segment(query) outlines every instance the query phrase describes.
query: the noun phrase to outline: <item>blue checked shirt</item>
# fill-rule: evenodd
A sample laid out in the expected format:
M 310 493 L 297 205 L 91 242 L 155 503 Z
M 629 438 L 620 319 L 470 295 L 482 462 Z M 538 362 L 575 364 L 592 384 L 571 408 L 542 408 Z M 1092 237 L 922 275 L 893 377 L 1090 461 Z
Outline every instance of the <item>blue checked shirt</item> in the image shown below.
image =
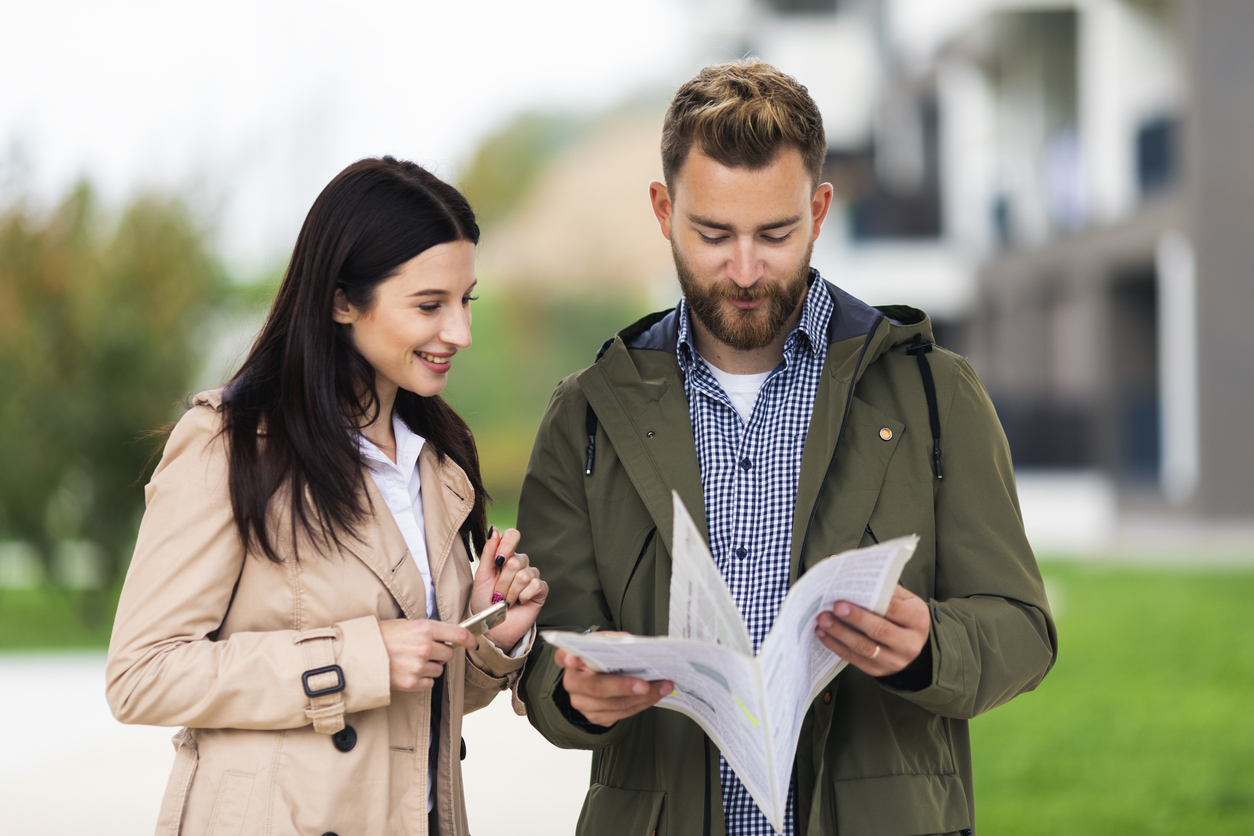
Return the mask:
M 798 323 L 785 340 L 782 361 L 763 383 L 748 424 L 744 423 L 703 359 L 694 349 L 687 302 L 680 305 L 677 353 L 688 401 L 703 485 L 711 552 L 746 624 L 756 654 L 768 633 L 788 591 L 792 527 L 802 455 L 827 349 L 826 334 L 834 304 L 816 273 Z M 731 836 L 767 836 L 775 832 L 721 754 L 720 774 L 727 833 Z M 790 786 L 785 825 L 786 836 L 793 834 L 794 789 Z

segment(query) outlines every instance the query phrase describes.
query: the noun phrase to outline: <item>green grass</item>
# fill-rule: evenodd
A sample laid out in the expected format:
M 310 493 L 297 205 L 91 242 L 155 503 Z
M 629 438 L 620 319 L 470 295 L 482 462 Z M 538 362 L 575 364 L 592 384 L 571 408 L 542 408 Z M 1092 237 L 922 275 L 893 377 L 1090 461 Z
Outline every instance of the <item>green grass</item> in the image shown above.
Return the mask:
M 45 586 L 32 589 L 0 589 L 0 650 L 86 649 L 107 648 L 119 591 L 70 592 Z
M 1254 593 L 1254 572 L 1099 567 L 1090 565 L 1046 563 L 1044 572 L 1057 613 L 1060 661 L 1039 688 L 972 722 L 978 822 L 982 834 L 1254 834 L 1254 621 L 1250 617 Z

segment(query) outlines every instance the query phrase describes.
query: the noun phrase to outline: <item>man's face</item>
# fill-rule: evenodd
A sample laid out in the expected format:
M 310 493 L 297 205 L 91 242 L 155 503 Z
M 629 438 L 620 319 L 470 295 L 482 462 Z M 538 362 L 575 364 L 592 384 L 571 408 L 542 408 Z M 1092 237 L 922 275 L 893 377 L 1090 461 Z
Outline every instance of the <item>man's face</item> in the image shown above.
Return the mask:
M 812 246 L 831 201 L 831 187 L 825 184 L 815 190 L 797 149 L 785 148 L 765 169 L 727 168 L 694 148 L 675 178 L 674 199 L 661 182 L 650 185 L 656 215 L 671 244 L 680 283 L 693 314 L 716 340 L 735 350 L 746 351 L 767 347 L 790 321 L 805 292 Z

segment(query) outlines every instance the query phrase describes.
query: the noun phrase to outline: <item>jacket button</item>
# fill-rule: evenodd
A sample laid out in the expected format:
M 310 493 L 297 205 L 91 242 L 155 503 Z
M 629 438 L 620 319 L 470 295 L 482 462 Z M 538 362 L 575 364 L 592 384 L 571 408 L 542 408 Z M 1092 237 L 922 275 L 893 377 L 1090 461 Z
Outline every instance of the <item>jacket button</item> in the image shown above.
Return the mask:
M 893 436 L 893 433 L 891 429 L 887 427 L 883 427 L 879 432 L 879 434 L 882 440 L 887 441 L 891 440 Z
M 829 691 L 824 693 L 823 700 L 824 704 L 829 704 L 831 700 L 831 692 Z
M 462 737 L 460 743 L 460 760 L 465 761 L 467 754 L 467 748 L 466 743 L 464 737 Z
M 654 438 L 655 433 L 653 431 L 649 431 L 646 433 L 646 437 L 650 439 Z
M 345 725 L 343 729 L 331 735 L 334 747 L 341 752 L 348 752 L 354 748 L 357 741 L 357 735 L 354 728 L 350 725 Z

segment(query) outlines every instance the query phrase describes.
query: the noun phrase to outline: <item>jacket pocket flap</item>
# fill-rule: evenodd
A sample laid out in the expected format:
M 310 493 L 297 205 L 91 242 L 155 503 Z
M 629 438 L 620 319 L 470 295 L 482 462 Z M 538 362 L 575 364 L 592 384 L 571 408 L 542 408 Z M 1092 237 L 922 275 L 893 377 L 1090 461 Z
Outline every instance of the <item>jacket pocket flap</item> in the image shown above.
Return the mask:
M 590 788 L 580 815 L 576 832 L 582 836 L 621 834 L 623 836 L 651 836 L 665 832 L 660 822 L 665 793 L 660 791 L 629 790 L 593 783 Z

